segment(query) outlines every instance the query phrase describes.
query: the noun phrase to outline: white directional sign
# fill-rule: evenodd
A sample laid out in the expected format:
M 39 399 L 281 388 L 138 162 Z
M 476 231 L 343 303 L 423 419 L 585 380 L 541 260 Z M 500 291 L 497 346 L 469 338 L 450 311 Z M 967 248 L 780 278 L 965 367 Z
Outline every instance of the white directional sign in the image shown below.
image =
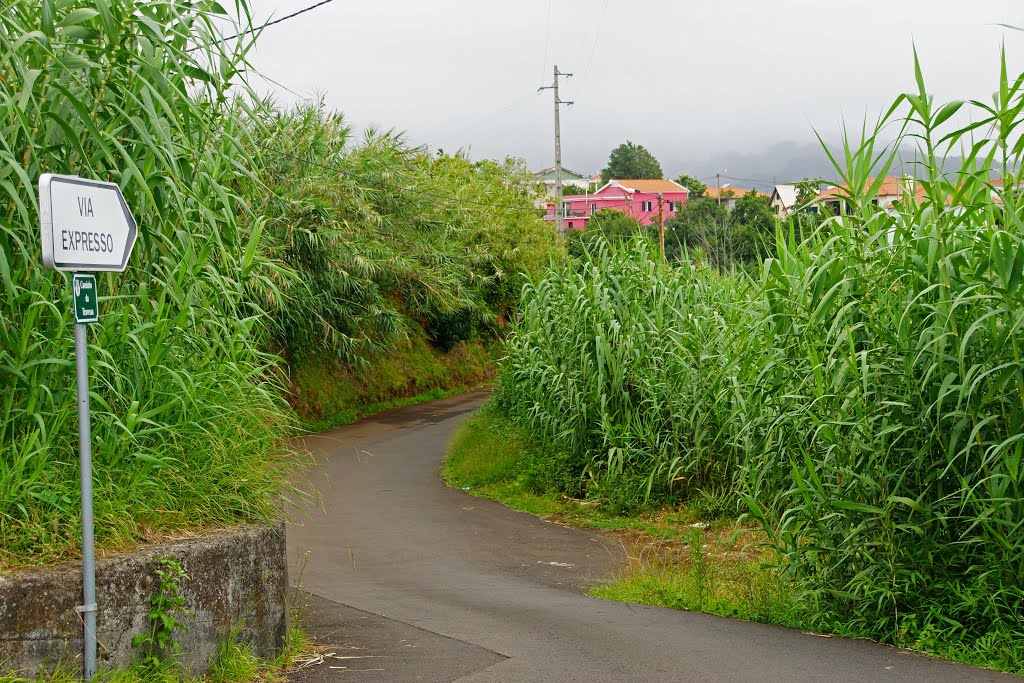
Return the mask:
M 117 184 L 69 176 L 43 174 L 39 180 L 42 250 L 44 265 L 54 270 L 73 271 L 124 271 L 136 240 L 137 226 Z

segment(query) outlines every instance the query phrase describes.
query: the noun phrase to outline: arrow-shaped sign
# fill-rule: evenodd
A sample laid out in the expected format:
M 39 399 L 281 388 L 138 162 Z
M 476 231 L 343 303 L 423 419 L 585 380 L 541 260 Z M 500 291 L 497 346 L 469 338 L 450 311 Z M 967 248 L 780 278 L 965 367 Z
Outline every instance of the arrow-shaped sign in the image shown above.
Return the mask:
M 39 181 L 42 248 L 43 260 L 46 267 L 66 271 L 124 271 L 136 240 L 137 226 L 118 186 L 114 183 L 83 179 L 76 176 L 42 174 Z

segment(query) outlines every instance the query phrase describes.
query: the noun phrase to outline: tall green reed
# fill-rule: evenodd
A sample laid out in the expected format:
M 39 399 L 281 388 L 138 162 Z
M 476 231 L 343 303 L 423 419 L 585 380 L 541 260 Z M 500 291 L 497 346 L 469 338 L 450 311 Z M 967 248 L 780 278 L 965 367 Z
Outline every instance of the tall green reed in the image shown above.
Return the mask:
M 6 2 L 0 12 L 0 429 L 0 564 L 31 564 L 74 554 L 79 534 L 72 325 L 67 303 L 67 276 L 42 269 L 38 241 L 37 176 L 46 171 L 117 181 L 138 221 L 141 233 L 127 273 L 99 277 L 101 322 L 90 327 L 97 534 L 100 545 L 112 546 L 182 527 L 268 518 L 277 515 L 280 485 L 293 465 L 280 441 L 287 419 L 273 358 L 259 348 L 266 317 L 247 290 L 257 285 L 272 292 L 276 285 L 257 246 L 261 233 L 238 222 L 242 207 L 237 187 L 248 180 L 241 112 L 228 100 L 228 84 L 244 76 L 249 42 L 219 43 L 213 21 L 222 10 L 214 3 L 141 2 L 134 0 L 43 1 L 38 3 Z
M 902 644 L 981 651 L 988 660 L 1020 668 L 1021 607 L 1024 602 L 1024 471 L 1024 368 L 1020 356 L 1024 338 L 1024 234 L 1019 187 L 1024 76 L 1010 79 L 1004 61 L 994 102 L 935 104 L 917 66 L 917 91 L 899 97 L 878 123 L 845 140 L 841 154 L 830 156 L 846 187 L 845 208 L 803 241 L 796 229 L 777 234 L 776 253 L 754 274 L 720 272 L 686 260 L 676 271 L 661 266 L 643 248 L 594 254 L 576 272 L 554 272 L 526 287 L 523 317 L 509 341 L 501 375 L 500 405 L 542 437 L 554 454 L 575 463 L 589 495 L 611 501 L 683 500 L 700 490 L 728 487 L 783 559 L 783 568 L 802 590 L 809 621 L 833 629 Z M 877 202 L 884 175 L 907 171 L 905 195 L 890 207 Z M 901 162 L 900 151 L 906 143 L 917 145 L 917 163 Z
M 674 270 L 661 266 L 649 243 L 639 240 L 624 250 L 614 250 L 602 244 L 579 269 L 553 273 L 526 285 L 521 319 L 506 345 L 506 357 L 502 360 L 500 404 L 540 433 L 554 449 L 574 455 L 576 475 L 588 482 L 592 494 L 603 496 L 628 509 L 650 498 L 718 490 L 730 484 L 730 458 L 723 435 L 729 421 L 731 381 L 745 353 L 729 338 L 728 329 L 742 326 L 743 307 L 749 282 L 740 277 L 729 279 L 710 276 L 707 267 L 685 260 Z

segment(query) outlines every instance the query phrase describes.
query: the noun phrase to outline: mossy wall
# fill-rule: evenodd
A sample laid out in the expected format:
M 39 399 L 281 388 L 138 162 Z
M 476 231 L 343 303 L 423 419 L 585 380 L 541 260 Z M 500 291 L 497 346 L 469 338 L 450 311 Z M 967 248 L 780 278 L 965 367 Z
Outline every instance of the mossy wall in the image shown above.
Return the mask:
M 494 380 L 496 348 L 477 341 L 461 342 L 446 353 L 432 347 L 423 336 L 415 336 L 405 345 L 389 353 L 371 356 L 364 367 L 349 366 L 334 358 L 321 357 L 307 360 L 292 367 L 290 403 L 311 429 L 324 429 L 354 421 L 359 417 L 390 407 L 423 399 L 436 398 L 455 391 L 476 387 Z
M 127 666 L 141 657 L 141 652 L 131 644 L 135 635 L 149 631 L 151 600 L 160 587 L 156 573 L 161 557 L 175 560 L 188 576 L 178 587 L 186 599 L 187 614 L 178 616 L 186 626 L 173 632 L 181 650 L 176 660 L 195 676 L 206 672 L 220 645 L 236 634 L 238 642 L 251 645 L 256 655 L 270 660 L 282 652 L 287 626 L 288 576 L 284 525 L 269 527 L 246 527 L 197 535 L 193 538 L 144 547 L 132 553 L 99 559 L 96 566 L 98 663 L 101 669 Z M 30 677 L 62 667 L 77 668 L 81 665 L 83 627 L 75 607 L 82 602 L 82 573 L 80 562 L 68 562 L 49 568 L 0 573 L 0 678 L 9 673 Z

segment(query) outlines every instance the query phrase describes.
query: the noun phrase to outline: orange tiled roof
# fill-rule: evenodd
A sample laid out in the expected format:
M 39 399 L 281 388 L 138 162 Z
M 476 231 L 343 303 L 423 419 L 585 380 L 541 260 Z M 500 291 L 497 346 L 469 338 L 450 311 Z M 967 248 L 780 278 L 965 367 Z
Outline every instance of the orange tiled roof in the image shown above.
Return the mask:
M 900 200 L 904 194 L 904 179 L 898 176 L 885 176 L 878 188 L 876 196 L 895 196 Z M 819 193 L 819 199 L 825 200 L 833 198 L 839 198 L 851 196 L 848 188 L 845 184 L 827 188 Z M 924 197 L 924 187 L 918 182 L 914 180 L 915 186 L 915 198 L 919 201 Z M 866 191 L 877 179 L 873 177 L 866 180 L 863 190 Z
M 622 180 L 616 179 L 612 181 L 632 190 L 646 193 L 657 192 L 680 192 L 685 190 L 685 188 L 672 180 L 662 179 L 642 179 Z
M 720 188 L 722 198 L 729 198 L 733 197 L 737 198 L 749 194 L 753 190 L 736 187 L 729 185 Z M 719 195 L 719 188 L 710 186 L 705 189 L 705 198 L 717 199 Z M 758 191 L 756 195 L 767 198 L 772 196 L 766 193 Z

